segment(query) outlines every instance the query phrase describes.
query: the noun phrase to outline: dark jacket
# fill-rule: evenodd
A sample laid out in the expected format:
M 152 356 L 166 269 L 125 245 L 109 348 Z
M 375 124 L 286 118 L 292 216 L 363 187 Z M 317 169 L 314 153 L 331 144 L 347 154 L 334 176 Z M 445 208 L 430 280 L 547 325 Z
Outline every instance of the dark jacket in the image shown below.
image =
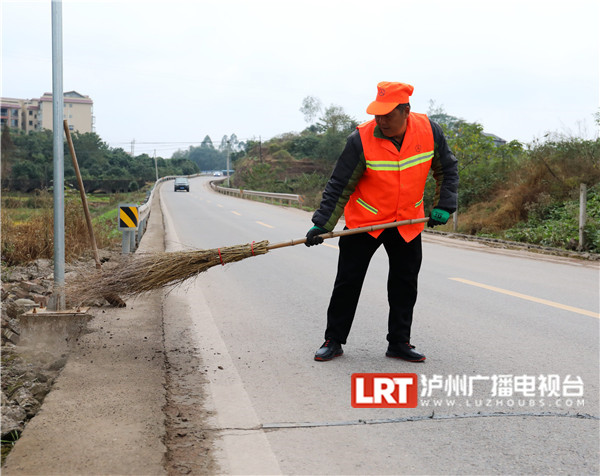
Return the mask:
M 355 130 L 349 135 L 345 147 L 337 161 L 331 176 L 325 188 L 319 209 L 315 211 L 312 220 L 314 224 L 331 232 L 344 212 L 344 208 L 366 168 L 366 163 L 359 131 Z M 432 160 L 431 167 L 436 184 L 434 207 L 453 213 L 457 208 L 458 173 L 457 160 L 450 150 L 440 125 L 430 120 L 434 141 L 434 156 Z M 388 137 L 399 151 L 402 144 Z M 374 132 L 381 134 L 377 126 Z

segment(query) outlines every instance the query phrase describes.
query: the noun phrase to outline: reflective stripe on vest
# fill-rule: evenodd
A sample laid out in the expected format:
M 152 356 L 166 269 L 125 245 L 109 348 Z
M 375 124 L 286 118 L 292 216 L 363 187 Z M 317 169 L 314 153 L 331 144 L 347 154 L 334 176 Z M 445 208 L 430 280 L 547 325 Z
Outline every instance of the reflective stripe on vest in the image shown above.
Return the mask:
M 367 160 L 366 163 L 367 168 L 379 171 L 399 171 L 430 161 L 433 157 L 434 153 L 432 151 L 413 156 L 413 157 L 396 162 L 390 161 L 379 161 Z
M 375 208 L 366 203 L 365 201 L 359 198 L 357 200 L 358 205 L 359 204 L 369 211 L 375 214 L 379 213 L 377 212 L 379 211 Z
M 382 224 L 397 221 L 424 217 L 423 199 L 425 184 L 434 154 L 434 145 L 433 134 L 428 117 L 422 114 L 410 113 L 406 131 L 400 152 L 390 140 L 373 136 L 376 124 L 374 120 L 358 126 L 365 157 L 366 168 L 345 208 L 346 225 L 350 228 Z M 405 241 L 409 242 L 421 233 L 424 228 L 424 224 L 400 226 L 398 229 Z M 373 237 L 378 237 L 383 230 L 369 232 Z

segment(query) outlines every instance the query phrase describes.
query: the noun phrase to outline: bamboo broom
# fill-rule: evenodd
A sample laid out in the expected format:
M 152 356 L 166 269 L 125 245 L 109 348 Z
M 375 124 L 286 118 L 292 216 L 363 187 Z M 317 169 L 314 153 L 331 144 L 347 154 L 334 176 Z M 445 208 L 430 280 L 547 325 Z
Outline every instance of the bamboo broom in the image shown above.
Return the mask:
M 213 267 L 242 260 L 254 256 L 265 254 L 271 250 L 305 243 L 307 238 L 303 238 L 272 244 L 265 240 L 248 244 L 205 250 L 151 253 L 135 255 L 125 260 L 109 272 L 81 275 L 75 282 L 68 285 L 69 294 L 78 298 L 81 302 L 113 294 L 124 296 L 134 296 L 161 288 L 176 286 L 191 278 L 195 277 Z M 428 217 L 326 233 L 318 236 L 326 239 L 426 222 Z

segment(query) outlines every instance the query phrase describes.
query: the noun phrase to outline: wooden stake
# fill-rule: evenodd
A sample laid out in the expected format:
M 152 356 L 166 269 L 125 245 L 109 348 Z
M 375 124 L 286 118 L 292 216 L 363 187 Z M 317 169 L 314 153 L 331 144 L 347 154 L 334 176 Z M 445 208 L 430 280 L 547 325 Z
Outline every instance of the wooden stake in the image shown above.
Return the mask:
M 101 269 L 101 263 L 99 257 L 98 250 L 93 230 L 92 223 L 87 200 L 81 175 L 69 128 L 67 120 L 63 120 L 63 124 L 66 137 L 69 148 L 73 166 L 76 174 L 81 199 L 83 206 L 85 216 L 90 240 L 94 254 L 94 257 L 97 269 Z
M 94 233 L 86 195 L 79 167 L 67 120 L 63 120 L 63 125 L 73 165 L 77 179 L 81 199 L 84 211 L 89 235 L 94 257 L 96 268 L 101 271 L 102 269 Z M 103 297 L 112 305 L 118 307 L 125 307 L 126 303 L 117 295 L 111 294 Z

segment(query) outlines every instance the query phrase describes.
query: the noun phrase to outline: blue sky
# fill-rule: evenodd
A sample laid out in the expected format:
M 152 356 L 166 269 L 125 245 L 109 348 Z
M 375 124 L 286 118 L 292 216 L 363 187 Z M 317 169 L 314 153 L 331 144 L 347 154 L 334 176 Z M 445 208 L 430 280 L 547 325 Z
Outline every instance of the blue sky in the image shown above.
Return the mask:
M 132 139 L 136 141 L 135 152 L 170 156 L 173 150 L 199 144 L 207 133 L 217 144 L 224 135 L 236 134 L 240 139 L 268 138 L 287 132 L 298 132 L 307 126 L 299 109 L 305 96 L 318 97 L 325 106 L 336 104 L 360 122 L 372 118 L 364 112 L 380 81 L 402 81 L 415 85 L 411 101 L 414 112 L 426 112 L 432 99 L 449 114 L 482 124 L 487 132 L 528 143 L 550 132 L 593 138 L 599 133 L 592 117 L 599 109 L 600 2 L 588 0 L 420 1 L 293 0 L 147 1 L 62 1 L 63 18 L 64 90 L 75 90 L 93 98 L 97 132 L 108 144 L 129 150 Z M 51 1 L 2 1 L 2 97 L 33 98 L 52 90 L 51 35 Z

